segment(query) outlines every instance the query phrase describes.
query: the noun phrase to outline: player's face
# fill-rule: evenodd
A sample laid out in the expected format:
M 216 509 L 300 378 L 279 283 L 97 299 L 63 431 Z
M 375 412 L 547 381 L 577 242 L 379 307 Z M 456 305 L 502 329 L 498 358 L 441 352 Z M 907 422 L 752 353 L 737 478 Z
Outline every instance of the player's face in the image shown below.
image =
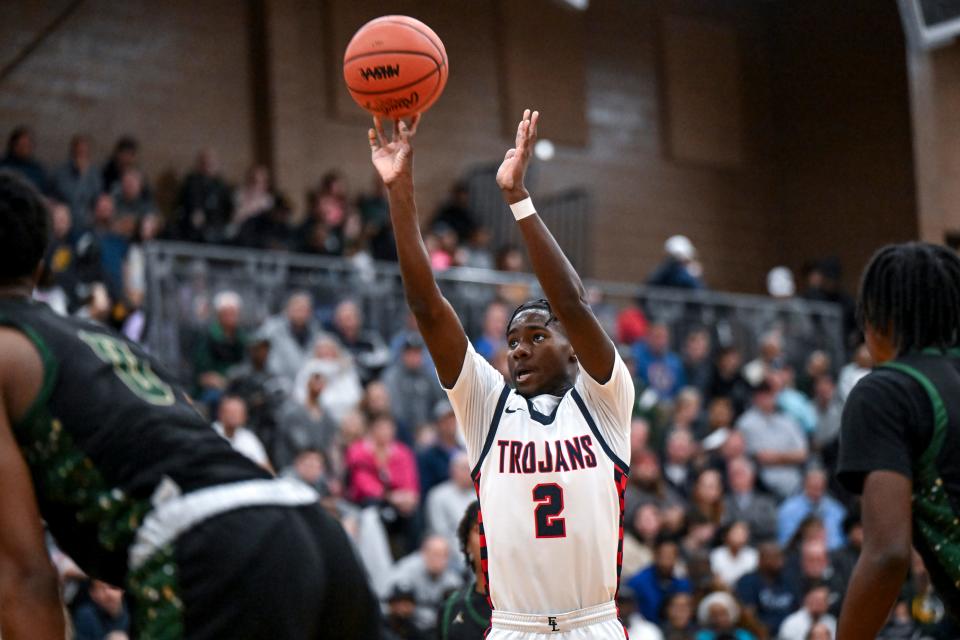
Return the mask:
M 511 381 L 519 394 L 526 397 L 547 393 L 560 395 L 573 384 L 576 374 L 576 361 L 571 345 L 555 319 L 551 321 L 547 312 L 538 309 L 521 312 L 514 320 L 507 333 L 508 353 L 508 367 Z

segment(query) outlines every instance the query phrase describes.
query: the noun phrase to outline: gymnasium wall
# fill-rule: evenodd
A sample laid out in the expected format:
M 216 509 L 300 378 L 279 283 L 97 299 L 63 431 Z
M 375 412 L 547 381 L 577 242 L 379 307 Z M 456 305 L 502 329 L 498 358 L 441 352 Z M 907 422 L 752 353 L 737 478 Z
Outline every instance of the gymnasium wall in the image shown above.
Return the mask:
M 593 197 L 592 276 L 620 280 L 642 280 L 659 259 L 662 243 L 671 233 L 686 232 L 699 248 L 711 287 L 743 291 L 759 291 L 767 268 L 827 252 L 840 255 L 853 273 L 874 243 L 914 228 L 909 127 L 901 39 L 882 10 L 874 25 L 855 25 L 851 8 L 837 25 L 785 3 L 726 2 L 706 0 L 592 0 L 586 13 L 576 12 L 553 0 L 525 0 L 523 13 L 506 0 L 325 0 L 171 1 L 167 2 L 88 0 L 51 2 L 40 8 L 28 0 L 7 3 L 14 18 L 0 22 L 0 131 L 25 122 L 39 132 L 38 154 L 47 162 L 61 161 L 70 135 L 83 130 L 97 138 L 97 156 L 105 155 L 117 134 L 131 132 L 143 139 L 145 165 L 163 191 L 203 145 L 218 148 L 228 178 L 237 181 L 254 158 L 272 163 L 282 189 L 298 203 L 323 171 L 339 166 L 355 190 L 366 188 L 372 177 L 365 137 L 366 119 L 344 99 L 338 61 L 347 38 L 365 19 L 388 12 L 413 14 L 429 23 L 446 42 L 452 70 L 445 94 L 424 120 L 416 151 L 421 212 L 426 217 L 441 202 L 451 182 L 473 164 L 501 159 L 520 104 L 533 100 L 543 112 L 543 133 L 560 141 L 555 159 L 540 166 L 538 190 L 543 193 L 575 186 L 589 187 Z M 807 39 L 799 28 L 777 27 L 782 18 L 797 18 L 820 36 Z M 882 28 L 886 38 L 851 37 L 842 25 L 855 29 Z M 813 0 L 822 11 L 837 5 Z M 837 66 L 845 73 L 827 79 Z

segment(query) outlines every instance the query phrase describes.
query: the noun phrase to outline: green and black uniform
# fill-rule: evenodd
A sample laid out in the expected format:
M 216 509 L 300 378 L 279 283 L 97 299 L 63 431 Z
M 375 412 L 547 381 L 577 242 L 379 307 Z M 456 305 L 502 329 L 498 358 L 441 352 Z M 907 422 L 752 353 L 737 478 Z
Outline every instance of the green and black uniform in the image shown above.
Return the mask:
M 934 586 L 951 615 L 960 621 L 960 352 L 925 351 L 901 357 L 878 368 L 858 383 L 849 396 L 844 410 L 837 478 L 850 491 L 861 494 L 867 473 L 883 470 L 900 473 L 913 480 L 913 544 L 924 560 Z
M 452 594 L 447 600 L 441 609 L 439 618 L 438 635 L 438 640 L 481 640 L 490 626 L 490 620 L 492 613 L 487 596 L 476 591 L 476 583 L 472 580 L 468 585 Z
M 19 330 L 31 340 L 42 359 L 44 374 L 42 389 L 24 417 L 11 427 L 31 474 L 41 515 L 61 548 L 89 575 L 126 588 L 136 604 L 135 628 L 138 638 L 271 638 L 307 639 L 329 637 L 331 623 L 374 625 L 376 613 L 363 576 L 341 528 L 314 503 L 295 507 L 280 507 L 269 502 L 216 515 L 187 530 L 135 567 L 130 566 L 130 550 L 162 487 L 179 495 L 251 481 L 267 481 L 266 492 L 272 496 L 272 476 L 238 453 L 211 428 L 168 374 L 143 350 L 101 325 L 55 315 L 47 306 L 24 299 L 0 298 L 0 324 Z M 354 590 L 352 594 L 327 588 L 328 574 L 334 572 Z M 359 631 L 355 637 L 376 637 Z

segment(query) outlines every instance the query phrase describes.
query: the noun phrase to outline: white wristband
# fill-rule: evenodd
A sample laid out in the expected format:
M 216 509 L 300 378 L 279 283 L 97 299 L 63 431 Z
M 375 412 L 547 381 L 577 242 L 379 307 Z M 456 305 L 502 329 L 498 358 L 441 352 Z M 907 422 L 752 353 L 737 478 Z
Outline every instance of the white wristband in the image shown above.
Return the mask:
M 530 197 L 510 205 L 510 208 L 516 220 L 518 221 L 536 213 L 536 210 Z

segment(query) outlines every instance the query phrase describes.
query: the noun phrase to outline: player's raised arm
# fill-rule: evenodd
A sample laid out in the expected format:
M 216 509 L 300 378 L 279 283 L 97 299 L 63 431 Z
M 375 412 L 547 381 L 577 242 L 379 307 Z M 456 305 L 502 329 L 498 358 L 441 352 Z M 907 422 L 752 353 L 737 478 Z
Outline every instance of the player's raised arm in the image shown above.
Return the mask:
M 454 310 L 442 295 L 433 275 L 428 254 L 421 235 L 414 194 L 412 140 L 420 119 L 419 115 L 414 117 L 409 126 L 402 121 L 395 122 L 392 139 L 388 139 L 379 118 L 374 118 L 375 127 L 368 132 L 372 161 L 387 188 L 391 218 L 393 225 L 406 300 L 416 319 L 420 331 L 434 361 L 441 383 L 448 388 L 453 387 L 460 374 L 468 344 L 466 335 Z
M 592 312 L 585 298 L 585 291 L 580 278 L 541 219 L 534 210 L 524 183 L 524 176 L 529 165 L 537 135 L 538 112 L 527 109 L 517 129 L 515 148 L 508 150 L 496 178 L 505 200 L 516 216 L 535 272 L 554 313 L 564 326 L 570 342 L 585 371 L 597 382 L 606 383 L 611 377 L 615 360 L 615 347 Z

